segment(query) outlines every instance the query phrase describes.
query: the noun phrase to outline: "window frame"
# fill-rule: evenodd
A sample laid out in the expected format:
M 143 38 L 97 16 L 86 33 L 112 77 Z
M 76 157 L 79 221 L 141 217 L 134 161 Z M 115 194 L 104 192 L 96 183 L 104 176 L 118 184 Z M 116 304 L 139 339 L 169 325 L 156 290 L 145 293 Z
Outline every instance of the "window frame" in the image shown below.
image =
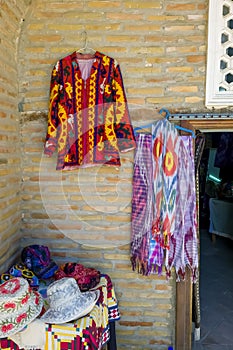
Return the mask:
M 222 11 L 223 5 L 228 3 L 229 5 L 229 0 L 209 0 L 208 27 L 208 40 L 207 57 L 206 80 L 206 93 L 205 104 L 207 108 L 223 108 L 229 106 L 233 106 L 233 90 L 219 91 L 219 85 L 223 79 L 223 74 L 220 69 L 220 60 L 224 53 L 224 48 L 221 42 L 221 34 L 224 28 L 224 23 L 225 19 L 223 18 Z M 233 75 L 233 66 L 230 70 Z M 233 19 L 233 10 L 231 14 Z M 231 7 L 233 8 L 233 1 Z M 233 56 L 232 59 L 233 62 Z

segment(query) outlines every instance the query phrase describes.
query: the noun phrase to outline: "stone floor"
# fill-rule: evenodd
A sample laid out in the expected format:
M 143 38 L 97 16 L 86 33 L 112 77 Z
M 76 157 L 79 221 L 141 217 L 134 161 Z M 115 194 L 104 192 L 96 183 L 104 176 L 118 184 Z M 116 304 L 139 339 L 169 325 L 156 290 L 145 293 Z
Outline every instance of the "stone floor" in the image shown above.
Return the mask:
M 208 230 L 201 230 L 200 279 L 200 295 L 201 317 L 201 330 L 200 341 L 193 342 L 192 350 L 233 350 L 233 241 L 223 237 L 217 236 L 215 243 L 212 243 Z

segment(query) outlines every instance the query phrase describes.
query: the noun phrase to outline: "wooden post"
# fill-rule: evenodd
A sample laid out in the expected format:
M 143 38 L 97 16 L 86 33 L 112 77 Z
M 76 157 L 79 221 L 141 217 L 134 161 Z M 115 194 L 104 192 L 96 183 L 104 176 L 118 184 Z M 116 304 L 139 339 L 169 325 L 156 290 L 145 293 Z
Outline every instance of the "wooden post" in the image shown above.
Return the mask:
M 186 268 L 185 275 L 185 280 L 180 282 L 176 282 L 176 295 L 177 293 L 176 302 L 176 345 L 175 349 L 180 350 L 191 350 L 192 342 L 192 293 L 191 270 L 188 268 Z

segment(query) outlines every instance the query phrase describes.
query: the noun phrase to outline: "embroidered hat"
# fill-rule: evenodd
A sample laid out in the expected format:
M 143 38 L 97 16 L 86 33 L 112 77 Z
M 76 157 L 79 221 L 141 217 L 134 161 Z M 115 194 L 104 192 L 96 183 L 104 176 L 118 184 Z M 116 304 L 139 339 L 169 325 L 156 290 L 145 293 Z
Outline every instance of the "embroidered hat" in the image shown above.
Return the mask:
M 27 280 L 21 277 L 16 277 L 11 279 L 0 285 L 0 338 L 4 338 L 16 333 L 23 329 L 27 325 L 37 317 L 40 313 L 42 309 L 43 305 L 43 299 L 38 292 L 32 290 L 27 281 Z
M 22 277 L 26 279 L 31 287 L 35 289 L 38 289 L 39 285 L 39 280 L 37 276 L 23 264 L 21 263 L 13 265 L 12 265 L 10 269 L 6 272 L 1 275 L 0 278 L 0 283 L 4 283 L 6 281 L 15 277 Z
M 51 259 L 50 254 L 49 248 L 47 246 L 39 245 L 31 245 L 26 247 L 22 250 L 21 256 L 22 262 L 26 265 L 28 269 L 32 270 L 36 275 L 37 276 L 42 279 L 52 278 L 55 272 L 58 268 L 57 264 Z
M 42 315 L 41 320 L 47 323 L 56 324 L 60 324 L 72 321 L 82 317 L 88 314 L 93 308 L 95 304 L 99 297 L 100 292 L 97 290 L 95 291 L 81 292 L 77 283 L 75 279 L 71 277 L 65 277 L 58 280 L 49 285 L 47 291 L 47 296 L 49 305 L 49 309 Z

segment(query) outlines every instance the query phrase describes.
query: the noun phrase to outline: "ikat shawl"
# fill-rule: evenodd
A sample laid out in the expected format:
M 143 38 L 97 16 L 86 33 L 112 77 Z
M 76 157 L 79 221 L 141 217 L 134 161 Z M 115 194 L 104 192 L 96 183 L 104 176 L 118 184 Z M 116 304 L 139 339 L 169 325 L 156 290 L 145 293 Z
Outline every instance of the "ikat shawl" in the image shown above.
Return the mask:
M 153 273 L 161 274 L 164 265 L 168 278 L 174 266 L 178 281 L 185 276 L 185 267 L 189 266 L 192 271 L 193 281 L 196 282 L 198 271 L 198 253 L 196 207 L 195 179 L 194 158 L 192 147 L 192 138 L 188 136 L 179 136 L 174 124 L 165 119 L 163 119 L 152 126 L 152 135 L 144 134 L 138 135 L 134 169 L 133 183 L 131 260 L 133 269 L 137 267 L 139 272 L 145 275 Z
M 181 136 L 180 138 L 178 156 L 177 188 L 176 203 L 176 211 L 174 232 L 170 241 L 170 248 L 168 252 L 168 258 L 165 266 L 168 274 L 170 277 L 171 268 L 174 267 L 176 272 L 177 280 L 184 279 L 186 266 L 191 267 L 193 282 L 196 281 L 198 269 L 198 252 L 197 231 L 196 208 L 195 178 L 194 159 L 192 147 L 192 137 L 188 136 Z
M 147 274 L 147 270 L 149 250 L 149 241 L 151 232 L 153 212 L 153 200 L 152 177 L 152 160 L 151 156 L 152 150 L 152 136 L 148 134 L 137 134 L 136 139 L 137 147 L 135 153 L 134 165 L 133 182 L 132 209 L 131 245 L 131 259 L 133 270 L 137 268 L 140 273 Z
M 177 169 L 179 136 L 174 124 L 170 123 L 167 119 L 163 119 L 152 126 L 152 154 L 153 176 L 154 209 L 152 231 L 150 243 L 149 262 L 149 273 L 155 272 L 157 267 L 160 274 L 165 252 L 165 259 L 167 259 L 166 252 L 170 247 L 170 239 L 174 230 L 175 220 L 177 177 Z

